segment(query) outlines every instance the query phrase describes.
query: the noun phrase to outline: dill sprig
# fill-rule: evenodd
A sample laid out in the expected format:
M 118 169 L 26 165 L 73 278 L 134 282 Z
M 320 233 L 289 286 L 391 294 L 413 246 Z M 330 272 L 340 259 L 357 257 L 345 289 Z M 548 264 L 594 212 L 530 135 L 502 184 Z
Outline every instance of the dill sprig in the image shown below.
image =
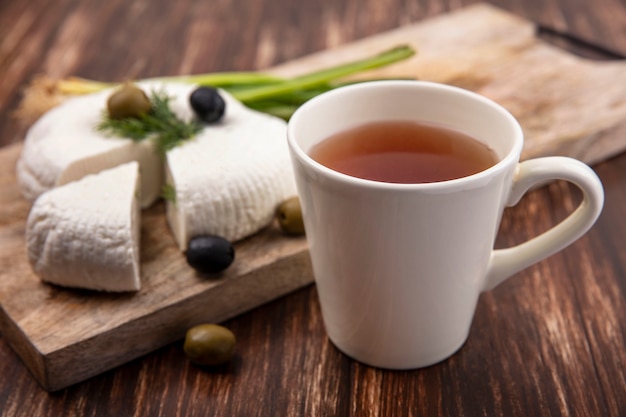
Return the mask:
M 161 193 L 161 197 L 165 200 L 171 202 L 172 204 L 176 204 L 176 190 L 175 188 L 172 184 L 166 183 L 162 186 Z
M 157 152 L 163 155 L 182 142 L 191 138 L 202 129 L 202 125 L 198 120 L 185 121 L 180 119 L 171 109 L 169 105 L 170 98 L 164 91 L 152 91 L 150 97 L 151 111 L 137 118 L 131 117 L 120 119 L 111 119 L 105 110 L 101 122 L 97 126 L 97 130 L 107 134 L 124 138 L 128 138 L 136 142 L 148 139 L 154 140 Z

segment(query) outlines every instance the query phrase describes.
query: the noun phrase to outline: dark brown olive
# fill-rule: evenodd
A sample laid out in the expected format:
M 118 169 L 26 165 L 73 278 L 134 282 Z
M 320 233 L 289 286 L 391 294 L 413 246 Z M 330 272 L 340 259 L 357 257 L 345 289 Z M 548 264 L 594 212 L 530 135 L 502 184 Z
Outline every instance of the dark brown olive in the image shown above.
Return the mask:
M 207 123 L 215 123 L 222 119 L 225 112 L 226 104 L 216 88 L 203 86 L 198 88 L 192 92 L 189 99 L 191 107 L 195 112 L 199 119 Z
M 223 364 L 231 360 L 233 356 L 236 342 L 235 335 L 228 329 L 222 326 L 215 324 L 200 324 L 189 329 L 186 333 L 183 349 L 190 361 L 199 365 L 208 366 L 215 366 Z
M 147 113 L 151 110 L 151 104 L 149 99 L 143 90 L 132 84 L 126 84 L 116 91 L 108 98 L 107 105 L 108 114 L 111 119 L 138 118 Z
M 294 196 L 285 201 L 279 205 L 276 216 L 282 230 L 286 233 L 292 235 L 300 235 L 305 233 L 305 232 L 300 201 L 298 197 Z
M 213 235 L 197 236 L 191 239 L 185 254 L 188 264 L 201 273 L 209 274 L 221 272 L 227 268 L 233 263 L 235 256 L 235 251 L 233 246 L 229 241 L 222 237 Z

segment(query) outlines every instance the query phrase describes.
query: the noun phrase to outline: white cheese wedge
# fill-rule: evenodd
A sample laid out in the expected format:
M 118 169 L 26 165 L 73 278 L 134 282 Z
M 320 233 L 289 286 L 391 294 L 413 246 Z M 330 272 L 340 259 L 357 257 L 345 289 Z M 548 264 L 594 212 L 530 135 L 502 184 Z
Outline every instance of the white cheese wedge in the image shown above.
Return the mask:
M 139 182 L 140 178 L 138 162 L 131 162 L 99 173 L 86 176 L 80 180 L 55 188 L 40 195 L 36 200 L 28 217 L 26 229 L 26 238 L 28 257 L 34 272 L 44 281 L 63 286 L 115 292 L 140 290 L 139 244 L 140 232 Z
M 146 207 L 153 203 L 160 195 L 163 179 L 162 159 L 153 148 L 153 143 L 147 140 L 136 143 L 129 139 L 113 137 L 108 137 L 95 129 L 102 117 L 102 113 L 106 108 L 106 102 L 112 91 L 108 90 L 70 99 L 44 114 L 27 132 L 23 150 L 17 165 L 17 178 L 22 193 L 28 200 L 33 200 L 42 193 L 53 188 L 79 179 L 86 175 L 102 171 L 130 161 L 138 161 L 141 168 L 142 176 L 142 207 Z
M 248 109 L 226 93 L 221 93 L 226 102 L 226 114 L 219 124 L 209 125 L 196 137 L 168 152 L 166 158 L 166 180 L 175 190 L 175 201 L 168 201 L 167 208 L 168 223 L 181 250 L 185 250 L 190 239 L 196 236 L 211 234 L 221 236 L 231 241 L 236 241 L 254 233 L 271 223 L 277 206 L 286 199 L 297 194 L 286 139 L 286 122 L 281 119 Z

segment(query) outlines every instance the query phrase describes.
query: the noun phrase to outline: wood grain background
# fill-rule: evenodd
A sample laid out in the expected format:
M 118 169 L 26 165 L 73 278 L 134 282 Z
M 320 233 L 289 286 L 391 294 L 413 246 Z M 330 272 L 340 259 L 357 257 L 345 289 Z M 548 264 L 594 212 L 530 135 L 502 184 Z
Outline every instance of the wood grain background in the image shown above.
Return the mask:
M 179 342 L 88 381 L 50 395 L 41 389 L 0 335 L 0 416 L 11 416 L 403 416 L 626 416 L 626 191 L 626 154 L 594 166 L 606 188 L 606 207 L 596 226 L 575 244 L 481 297 L 469 340 L 462 350 L 448 361 L 419 371 L 391 372 L 363 367 L 340 354 L 326 339 L 314 287 L 309 287 L 225 323 L 238 337 L 236 360 L 224 368 L 208 371 L 188 364 Z M 120 80 L 160 75 L 263 68 L 468 5 L 474 1 L 330 0 L 307 2 L 292 0 L 139 1 L 7 0 L 0 2 L 0 145 L 21 141 L 26 127 L 15 124 L 10 118 L 25 84 L 39 72 L 58 77 L 74 75 L 104 80 Z M 626 55 L 626 4 L 617 0 L 552 0 L 499 0 L 492 3 L 540 23 Z M 497 246 L 512 245 L 549 228 L 579 202 L 579 194 L 567 184 L 557 183 L 531 193 L 505 215 Z

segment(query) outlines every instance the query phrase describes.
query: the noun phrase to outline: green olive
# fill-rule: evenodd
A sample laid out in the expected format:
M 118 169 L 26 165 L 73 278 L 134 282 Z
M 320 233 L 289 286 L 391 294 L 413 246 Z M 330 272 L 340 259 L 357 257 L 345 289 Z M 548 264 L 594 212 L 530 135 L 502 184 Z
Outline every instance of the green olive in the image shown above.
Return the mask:
M 214 324 L 200 324 L 189 329 L 186 334 L 183 349 L 190 361 L 199 365 L 208 366 L 215 366 L 223 364 L 227 362 L 232 358 L 236 341 L 235 335 L 228 329 L 222 326 Z
M 279 205 L 276 216 L 280 226 L 285 233 L 292 235 L 298 235 L 306 233 L 305 232 L 300 201 L 298 197 L 294 196 L 286 200 Z
M 110 119 L 137 118 L 149 112 L 151 108 L 151 104 L 149 99 L 143 90 L 131 84 L 126 84 L 116 91 L 108 98 L 107 107 Z

